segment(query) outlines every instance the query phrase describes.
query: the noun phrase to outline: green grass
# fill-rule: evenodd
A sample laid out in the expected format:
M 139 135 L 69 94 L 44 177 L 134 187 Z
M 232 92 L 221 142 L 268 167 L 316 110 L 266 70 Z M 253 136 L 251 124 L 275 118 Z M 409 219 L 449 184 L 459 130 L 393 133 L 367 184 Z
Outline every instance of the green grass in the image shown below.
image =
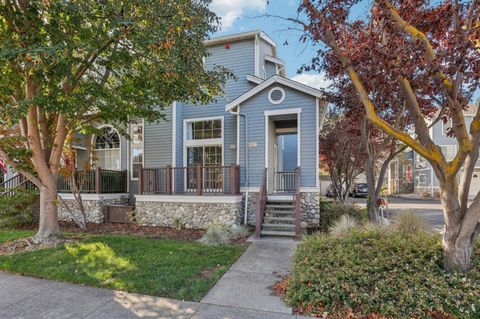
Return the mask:
M 55 248 L 50 248 L 7 256 L 0 256 L 0 269 L 12 272 L 75 283 L 121 290 L 138 293 L 185 300 L 199 301 L 222 275 L 237 259 L 243 252 L 244 248 L 229 246 L 207 246 L 197 243 L 158 240 L 124 236 L 97 236 L 75 244 L 68 244 Z
M 4 229 L 0 229 L 0 243 L 2 243 L 20 238 L 32 236 L 35 232 L 31 230 L 24 230 Z

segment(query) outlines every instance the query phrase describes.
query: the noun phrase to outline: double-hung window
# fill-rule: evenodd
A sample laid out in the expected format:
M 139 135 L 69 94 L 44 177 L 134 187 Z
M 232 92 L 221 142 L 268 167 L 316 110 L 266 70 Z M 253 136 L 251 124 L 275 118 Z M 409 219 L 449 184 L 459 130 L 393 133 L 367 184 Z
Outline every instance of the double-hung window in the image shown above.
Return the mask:
M 144 127 L 143 121 L 138 123 L 132 123 L 130 126 L 131 148 L 131 176 L 132 180 L 137 180 L 140 174 L 140 170 L 143 168 L 144 158 Z
M 186 166 L 191 167 L 199 165 L 203 167 L 203 174 L 204 188 L 212 189 L 221 188 L 223 181 L 223 170 L 211 167 L 219 167 L 223 165 L 223 117 L 217 118 L 186 120 L 185 125 L 185 144 Z M 193 170 L 188 171 L 193 173 Z M 190 175 L 188 180 L 191 180 Z

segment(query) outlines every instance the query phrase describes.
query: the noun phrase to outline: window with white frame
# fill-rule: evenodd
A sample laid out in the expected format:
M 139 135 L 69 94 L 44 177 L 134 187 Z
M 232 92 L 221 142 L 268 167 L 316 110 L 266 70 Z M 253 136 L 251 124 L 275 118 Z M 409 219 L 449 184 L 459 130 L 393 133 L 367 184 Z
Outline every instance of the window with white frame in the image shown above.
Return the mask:
M 426 175 L 425 173 L 421 173 L 417 175 L 417 185 L 420 186 L 427 186 Z
M 415 159 L 416 157 L 415 164 L 415 168 L 418 169 L 426 168 L 427 167 L 427 163 L 426 159 L 425 159 L 421 156 L 419 154 L 415 154 Z
M 213 139 L 217 139 L 222 138 L 222 123 L 221 119 L 214 119 L 208 120 L 196 121 L 188 122 L 187 129 L 187 140 L 194 140 Z
M 105 169 L 116 170 L 120 170 L 120 138 L 118 133 L 113 127 L 109 126 L 104 126 L 99 129 L 101 133 L 95 136 L 94 137 L 93 159 L 94 165 L 101 168 Z
M 222 166 L 223 162 L 223 142 L 222 138 L 223 126 L 223 122 L 222 118 L 216 118 L 212 119 L 186 121 L 185 147 L 186 155 L 186 165 L 190 167 L 198 165 L 206 167 Z M 221 188 L 222 184 L 222 170 L 210 169 L 205 169 L 203 178 L 205 186 L 203 187 L 212 189 L 217 188 Z
M 448 162 L 453 160 L 456 154 L 456 145 L 444 145 L 439 147 L 441 147 L 441 150 L 444 156 L 446 161 Z
M 144 159 L 144 127 L 143 123 L 133 123 L 130 125 L 131 147 L 131 177 L 133 181 L 139 178 L 140 171 L 143 167 Z

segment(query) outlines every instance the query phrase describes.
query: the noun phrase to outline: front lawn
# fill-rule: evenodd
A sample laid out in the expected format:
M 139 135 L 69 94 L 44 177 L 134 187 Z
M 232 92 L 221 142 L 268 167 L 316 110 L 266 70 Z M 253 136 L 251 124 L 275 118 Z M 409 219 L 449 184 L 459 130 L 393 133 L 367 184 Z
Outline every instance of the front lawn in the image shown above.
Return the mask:
M 138 293 L 192 301 L 199 301 L 222 275 L 237 259 L 243 252 L 245 248 L 230 246 L 208 246 L 195 242 L 170 241 L 124 236 L 99 236 L 90 238 L 75 244 L 66 244 L 56 248 L 48 248 L 30 252 L 19 253 L 9 256 L 0 256 L 0 270 L 81 284 L 115 289 Z
M 0 244 L 9 241 L 14 240 L 20 238 L 32 236 L 35 232 L 31 230 L 24 230 L 8 229 L 4 229 L 0 228 Z
M 293 271 L 290 279 L 286 281 L 286 298 L 289 304 L 301 312 L 325 318 L 440 318 L 448 319 L 461 318 L 476 319 L 480 318 L 480 244 L 475 249 L 472 270 L 468 273 L 448 273 L 443 270 L 442 259 L 441 238 L 437 235 L 421 232 L 414 234 L 391 230 L 365 229 L 356 229 L 343 236 L 337 237 L 322 234 L 308 235 L 299 246 L 295 254 Z

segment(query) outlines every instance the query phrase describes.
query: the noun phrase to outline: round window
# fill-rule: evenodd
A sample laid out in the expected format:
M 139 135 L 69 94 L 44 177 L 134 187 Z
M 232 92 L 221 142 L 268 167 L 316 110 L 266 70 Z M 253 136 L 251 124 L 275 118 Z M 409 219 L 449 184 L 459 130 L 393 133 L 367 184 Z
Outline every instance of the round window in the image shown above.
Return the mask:
M 268 97 L 270 102 L 273 104 L 277 104 L 282 103 L 285 97 L 285 92 L 282 88 L 278 87 L 277 87 L 270 89 Z

